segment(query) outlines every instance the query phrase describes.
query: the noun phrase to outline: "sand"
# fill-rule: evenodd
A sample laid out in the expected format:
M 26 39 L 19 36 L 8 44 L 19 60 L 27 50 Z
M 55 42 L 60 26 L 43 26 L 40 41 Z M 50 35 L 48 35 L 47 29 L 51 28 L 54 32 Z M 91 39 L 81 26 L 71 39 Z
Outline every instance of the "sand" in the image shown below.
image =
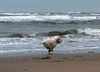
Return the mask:
M 52 55 L 47 55 L 35 57 L 29 58 L 31 59 L 26 58 L 20 59 L 11 59 L 1 60 L 0 63 L 0 72 L 100 72 L 100 54 L 97 54 L 92 53 L 88 54 L 75 54 L 63 55 L 59 57 L 59 55 L 54 56 Z

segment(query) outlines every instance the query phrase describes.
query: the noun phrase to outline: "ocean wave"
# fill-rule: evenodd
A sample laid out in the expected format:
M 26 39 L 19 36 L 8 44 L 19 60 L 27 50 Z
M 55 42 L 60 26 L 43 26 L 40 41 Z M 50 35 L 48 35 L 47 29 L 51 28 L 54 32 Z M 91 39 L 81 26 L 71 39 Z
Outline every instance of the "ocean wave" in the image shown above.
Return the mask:
M 22 22 L 36 21 L 76 21 L 77 20 L 82 21 L 95 20 L 99 19 L 100 21 L 100 16 L 94 15 L 96 16 L 92 15 L 94 16 L 90 15 L 91 16 L 87 15 L 89 16 L 85 15 L 77 15 L 77 16 L 66 14 L 58 14 L 44 13 L 45 14 L 34 13 L 30 14 L 32 13 L 3 13 L 3 16 L 1 13 L 0 18 L 0 22 L 20 22 L 24 21 Z
M 31 33 L 9 33 L 9 34 L 2 36 L 4 35 L 0 36 L 2 39 L 3 37 L 6 38 L 6 37 L 9 38 L 32 38 L 43 37 L 47 36 L 45 37 L 50 36 L 60 35 L 60 36 L 72 34 L 73 35 L 81 35 L 85 36 L 89 35 L 92 36 L 90 35 L 95 36 L 100 36 L 100 29 L 84 28 L 86 29 L 74 29 L 62 31 L 51 31 L 45 32 Z
M 94 29 L 90 28 L 86 28 L 84 29 L 75 29 L 63 31 L 53 31 L 42 33 L 37 34 L 35 35 L 46 36 L 50 36 L 61 35 L 59 36 L 63 35 L 67 35 L 70 34 L 75 35 L 79 35 L 88 36 L 86 35 L 90 36 L 88 35 L 92 36 L 90 35 L 95 36 L 100 36 L 100 29 Z
M 40 34 L 42 35 L 49 36 L 62 35 L 75 34 L 79 33 L 78 32 L 77 30 L 70 30 L 68 31 L 53 31 L 42 33 Z M 38 33 L 38 35 L 39 35 L 39 34 Z
M 18 34 L 14 34 L 7 36 L 9 37 L 13 37 L 11 38 L 17 37 L 22 38 L 27 37 L 31 37 L 27 34 L 22 34 L 18 33 L 20 34 L 16 33 Z
M 100 16 L 100 13 L 94 14 L 96 13 L 92 13 L 89 15 L 96 16 Z
M 26 21 L 24 22 L 31 21 L 47 21 L 60 20 L 69 20 L 70 19 L 68 15 L 64 16 L 66 15 L 60 15 L 62 16 L 57 15 L 55 16 L 0 16 L 0 21 L 3 22 L 1 21 L 6 22 L 15 22 Z
M 31 13 L 0 13 L 0 16 L 27 16 L 31 15 Z
M 78 29 L 78 33 L 84 33 L 90 35 L 100 35 L 100 29 L 94 29 L 90 28 L 86 28 L 84 29 Z
M 66 13 L 73 14 L 81 14 L 83 12 L 68 12 Z
M 9 32 L 9 36 L 8 34 L 5 36 L 6 35 L 2 36 L 4 35 L 0 36 L 0 38 L 34 38 L 41 37 L 50 36 L 61 35 L 59 36 L 63 35 L 74 34 L 78 34 L 78 30 L 68 30 L 66 31 L 52 31 L 46 32 L 32 33 L 28 34 L 30 33 L 12 33 L 14 34 L 10 33 Z
M 30 51 L 27 49 L 23 49 L 21 50 L 10 50 L 8 51 L 0 50 L 0 54 L 1 54 L 4 53 L 2 54 L 7 53 L 16 53 L 21 52 Z
M 0 38 L 0 45 L 1 49 L 3 47 L 8 47 L 12 45 L 15 47 L 28 46 L 28 45 L 37 44 L 37 43 L 39 40 L 35 38 Z

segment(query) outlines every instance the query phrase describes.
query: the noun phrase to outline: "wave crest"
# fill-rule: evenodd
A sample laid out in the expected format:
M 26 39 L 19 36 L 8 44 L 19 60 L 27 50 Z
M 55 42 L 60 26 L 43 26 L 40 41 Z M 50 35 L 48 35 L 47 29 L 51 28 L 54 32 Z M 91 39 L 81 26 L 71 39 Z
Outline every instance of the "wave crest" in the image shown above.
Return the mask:
M 77 35 L 81 35 L 85 36 L 86 35 L 87 36 L 88 35 L 92 36 L 90 35 L 95 36 L 100 36 L 100 29 L 96 29 L 86 28 L 84 29 L 75 29 L 63 31 L 54 31 L 44 32 L 40 33 L 42 32 L 38 33 L 30 33 L 32 34 L 26 33 L 14 33 L 7 36 L 8 35 L 4 36 L 0 36 L 3 37 L 14 38 L 18 37 L 16 38 L 30 38 L 33 37 L 31 38 L 36 37 L 51 36 L 60 35 L 61 36 L 70 34 Z
M 78 33 L 84 33 L 90 35 L 100 35 L 100 29 L 95 29 L 88 28 L 84 29 L 78 29 Z
M 77 34 L 82 35 L 87 35 L 85 36 L 89 35 L 92 36 L 90 35 L 94 36 L 92 35 L 96 36 L 99 35 L 100 37 L 100 29 L 95 29 L 88 28 L 84 29 L 78 29 L 74 30 L 76 29 L 64 31 L 52 31 L 43 33 L 35 34 L 38 35 L 50 36 L 61 35 L 66 35 L 70 34 L 79 35 Z
M 100 21 L 100 16 L 98 15 L 90 15 L 92 14 L 87 15 L 83 14 L 84 15 L 81 14 L 77 15 L 73 13 L 72 15 L 69 13 L 63 14 L 57 13 L 59 14 L 53 13 L 55 14 L 51 13 L 46 13 L 42 14 L 38 13 L 0 13 L 0 22 L 17 22 L 26 21 L 24 22 L 31 21 L 77 21 L 75 20 L 83 21 L 94 20 L 98 20 L 99 19 Z

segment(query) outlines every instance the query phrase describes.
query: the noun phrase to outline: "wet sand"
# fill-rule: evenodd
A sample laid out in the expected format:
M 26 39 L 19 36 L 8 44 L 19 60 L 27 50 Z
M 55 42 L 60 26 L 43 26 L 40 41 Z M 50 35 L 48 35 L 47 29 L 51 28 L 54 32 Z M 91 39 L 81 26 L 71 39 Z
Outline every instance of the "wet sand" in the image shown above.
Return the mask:
M 0 72 L 100 72 L 100 54 L 90 53 L 86 53 L 88 54 L 75 54 L 59 55 L 60 54 L 56 55 L 47 55 L 28 58 L 10 59 L 6 60 L 8 59 L 4 60 L 2 60 L 4 59 L 0 60 Z

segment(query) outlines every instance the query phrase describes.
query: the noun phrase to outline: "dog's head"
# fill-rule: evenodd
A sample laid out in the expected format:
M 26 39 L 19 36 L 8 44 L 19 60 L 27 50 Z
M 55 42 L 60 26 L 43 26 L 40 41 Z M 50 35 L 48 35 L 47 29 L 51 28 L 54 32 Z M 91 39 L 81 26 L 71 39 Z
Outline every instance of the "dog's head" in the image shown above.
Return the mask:
M 57 43 L 61 43 L 62 41 L 62 40 L 60 36 L 56 36 L 53 38 L 55 38 Z

